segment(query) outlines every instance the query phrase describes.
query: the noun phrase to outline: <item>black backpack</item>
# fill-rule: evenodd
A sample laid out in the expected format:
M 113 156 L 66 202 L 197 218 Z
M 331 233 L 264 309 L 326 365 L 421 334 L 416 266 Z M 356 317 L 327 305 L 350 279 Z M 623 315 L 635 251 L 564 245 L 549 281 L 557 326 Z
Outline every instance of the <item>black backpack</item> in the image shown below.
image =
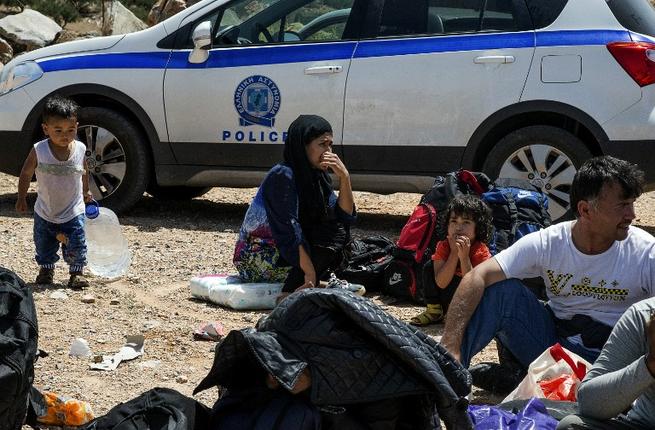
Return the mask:
M 127 402 L 119 404 L 110 410 L 107 414 L 92 421 L 82 428 L 84 430 L 205 430 L 209 429 L 210 409 L 198 402 L 174 390 L 166 388 L 154 388 Z
M 30 392 L 34 376 L 34 363 L 37 357 L 38 329 L 36 312 L 31 289 L 12 271 L 0 267 L 0 430 L 16 430 L 21 428 L 28 410 Z
M 380 235 L 374 235 L 361 238 L 353 238 L 346 247 L 346 254 L 342 266 L 336 273 L 337 277 L 344 279 L 350 282 L 364 285 L 367 291 L 377 291 L 381 289 L 385 269 L 393 259 L 392 253 L 395 246 L 392 240 Z
M 525 180 L 506 178 L 499 178 L 495 182 L 493 187 L 487 192 L 482 195 L 482 200 L 491 208 L 493 220 L 493 235 L 489 247 L 491 254 L 494 255 L 510 246 L 519 239 L 527 234 L 534 232 L 551 225 L 551 220 L 548 210 L 548 198 L 541 190 Z

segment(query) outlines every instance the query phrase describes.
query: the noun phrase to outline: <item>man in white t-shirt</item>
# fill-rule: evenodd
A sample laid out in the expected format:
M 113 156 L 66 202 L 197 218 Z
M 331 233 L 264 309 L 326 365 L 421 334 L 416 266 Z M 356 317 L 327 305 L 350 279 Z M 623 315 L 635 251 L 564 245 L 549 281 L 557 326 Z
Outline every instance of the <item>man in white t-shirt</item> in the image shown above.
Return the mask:
M 607 156 L 589 159 L 576 174 L 571 187 L 571 205 L 576 217 L 575 221 L 562 222 L 522 238 L 509 248 L 477 266 L 463 278 L 452 301 L 446 320 L 442 345 L 468 368 L 472 357 L 495 338 L 515 356 L 525 368 L 547 348 L 557 342 L 591 362 L 597 358 L 615 323 L 630 305 L 655 295 L 655 240 L 649 233 L 630 225 L 635 218 L 634 203 L 643 189 L 643 173 L 633 164 Z M 518 279 L 541 276 L 545 283 L 548 300 L 546 307 Z

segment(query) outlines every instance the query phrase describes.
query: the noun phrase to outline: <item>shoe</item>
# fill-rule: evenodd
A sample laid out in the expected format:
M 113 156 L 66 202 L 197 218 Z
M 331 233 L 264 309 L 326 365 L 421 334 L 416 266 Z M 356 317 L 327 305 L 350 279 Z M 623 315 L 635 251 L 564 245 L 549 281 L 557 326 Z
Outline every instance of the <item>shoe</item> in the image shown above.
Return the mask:
M 410 319 L 410 324 L 415 326 L 422 327 L 443 322 L 444 318 L 443 311 L 441 305 L 428 305 L 425 311 L 415 316 Z
M 473 385 L 497 395 L 506 395 L 512 392 L 519 384 L 528 372 L 524 369 L 520 368 L 512 368 L 508 366 L 504 366 L 496 363 L 485 362 L 472 366 L 468 369 L 472 377 Z
M 331 273 L 330 277 L 327 282 L 326 288 L 338 288 L 345 289 L 359 296 L 363 296 L 366 291 L 364 286 L 360 284 L 356 284 L 348 282 L 348 281 L 337 278 L 335 274 Z
M 81 272 L 75 272 L 70 274 L 70 277 L 68 283 L 68 287 L 74 289 L 84 289 L 90 287 L 89 281 L 85 278 Z
M 35 284 L 47 285 L 52 284 L 53 284 L 54 278 L 54 269 L 47 268 L 41 267 L 39 273 L 36 278 L 35 280 Z

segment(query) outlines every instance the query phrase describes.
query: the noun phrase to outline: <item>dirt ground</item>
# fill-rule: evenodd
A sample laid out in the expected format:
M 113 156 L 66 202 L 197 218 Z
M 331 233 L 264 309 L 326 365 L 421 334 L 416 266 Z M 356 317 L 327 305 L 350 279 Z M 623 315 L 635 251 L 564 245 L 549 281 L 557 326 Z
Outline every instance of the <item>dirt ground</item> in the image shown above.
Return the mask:
M 120 219 L 134 257 L 129 274 L 120 280 L 108 282 L 93 277 L 91 287 L 83 292 L 66 289 L 67 268 L 63 262 L 58 263 L 54 287 L 36 289 L 34 294 L 40 331 L 39 347 L 50 354 L 37 362 L 35 383 L 37 387 L 89 402 L 97 415 L 101 415 L 120 402 L 128 400 L 153 387 L 160 386 L 172 388 L 189 395 L 209 370 L 213 360 L 215 343 L 193 341 L 192 332 L 203 321 L 220 320 L 226 332 L 254 325 L 265 312 L 238 312 L 192 299 L 188 287 L 190 278 L 197 274 L 234 272 L 231 261 L 238 228 L 256 189 L 215 188 L 203 197 L 184 202 L 162 202 L 146 196 L 131 212 Z M 14 270 L 28 282 L 32 282 L 38 270 L 34 257 L 31 216 L 18 216 L 14 210 L 18 178 L 0 174 L 0 265 Z M 416 194 L 379 195 L 368 193 L 354 193 L 359 213 L 354 235 L 381 234 L 395 239 L 420 196 Z M 114 372 L 89 370 L 90 359 L 69 357 L 69 348 L 75 338 L 85 338 L 94 354 L 114 354 L 125 342 L 125 336 L 142 333 L 145 337 L 144 355 L 134 360 L 122 363 Z M 655 193 L 647 193 L 638 200 L 636 225 L 655 231 Z M 368 295 L 396 318 L 406 321 L 422 309 L 405 303 L 399 303 L 388 297 Z M 495 402 L 499 401 L 484 391 L 473 389 L 473 401 Z M 218 399 L 215 389 L 200 394 L 197 399 L 210 406 Z M 473 361 L 492 361 L 497 357 L 492 344 Z M 430 336 L 439 336 L 444 326 L 438 325 L 425 329 Z M 93 295 L 95 303 L 82 303 L 82 296 Z M 64 292 L 67 298 L 51 298 L 53 292 Z M 35 197 L 33 184 L 28 197 L 32 205 Z

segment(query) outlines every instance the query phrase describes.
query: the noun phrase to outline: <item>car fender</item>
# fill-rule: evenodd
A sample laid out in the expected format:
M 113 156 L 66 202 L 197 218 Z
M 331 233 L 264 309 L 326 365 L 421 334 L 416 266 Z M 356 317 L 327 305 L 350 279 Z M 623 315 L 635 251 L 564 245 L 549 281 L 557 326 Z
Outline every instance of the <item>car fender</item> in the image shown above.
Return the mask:
M 608 141 L 608 136 L 596 120 L 578 108 L 564 103 L 546 100 L 531 100 L 508 106 L 492 114 L 477 127 L 468 142 L 461 163 L 462 167 L 470 169 L 479 169 L 482 164 L 483 158 L 498 140 L 514 130 L 523 126 L 540 124 L 539 120 L 522 119 L 531 114 L 554 114 L 578 122 L 589 131 L 595 142 L 586 142 L 592 144 L 591 151 L 595 153 L 600 153 L 600 144 Z

